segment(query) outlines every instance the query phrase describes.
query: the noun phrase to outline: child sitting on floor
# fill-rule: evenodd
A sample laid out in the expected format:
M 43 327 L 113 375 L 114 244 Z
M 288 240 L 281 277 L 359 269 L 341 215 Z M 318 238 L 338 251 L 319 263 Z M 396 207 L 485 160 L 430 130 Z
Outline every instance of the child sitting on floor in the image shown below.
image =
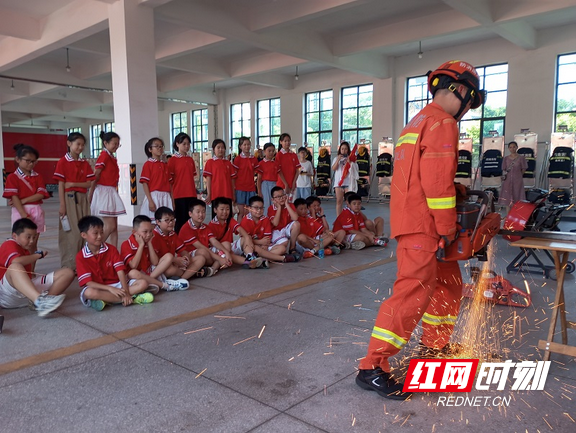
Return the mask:
M 254 196 L 249 199 L 248 212 L 241 222 L 241 226 L 253 240 L 254 250 L 259 256 L 265 259 L 281 262 L 297 262 L 300 258 L 299 254 L 297 257 L 291 254 L 286 254 L 286 250 L 287 238 L 277 238 L 276 243 L 272 243 L 272 226 L 269 218 L 264 216 L 264 201 L 262 197 L 258 196 Z
M 383 229 L 384 225 L 384 219 L 381 217 L 377 217 L 373 220 L 368 219 L 365 214 L 360 209 L 360 214 L 364 220 L 367 229 L 375 234 L 376 237 L 382 237 L 388 244 L 388 239 L 384 237 Z M 349 191 L 344 194 L 344 200 L 347 204 L 347 199 L 350 195 L 356 193 Z
M 348 196 L 347 200 L 348 206 L 344 208 L 341 214 L 339 215 L 334 223 L 333 228 L 334 232 L 341 230 L 345 230 L 347 234 L 345 240 L 349 242 L 359 241 L 365 244 L 365 246 L 386 246 L 388 241 L 387 238 L 381 237 L 376 237 L 375 233 L 367 229 L 361 211 L 362 204 L 361 197 L 357 194 L 353 193 Z
M 74 270 L 65 267 L 45 275 L 34 276 L 31 270 L 32 265 L 46 256 L 47 252 L 37 251 L 31 254 L 28 249 L 37 238 L 37 225 L 31 220 L 27 218 L 22 218 L 15 221 L 12 227 L 12 238 L 4 242 L 0 247 L 0 307 L 8 309 L 26 307 L 30 301 L 41 318 L 55 310 L 61 305 L 65 297 L 63 293 L 69 286 L 74 278 Z
M 341 249 L 336 245 L 335 236 L 329 231 L 325 232 L 323 224 L 316 219 L 310 216 L 306 200 L 302 198 L 299 198 L 294 201 L 294 205 L 298 214 L 298 220 L 300 224 L 300 233 L 297 239 L 297 248 L 303 252 L 303 258 L 310 258 L 317 254 L 321 247 L 324 248 L 324 255 L 339 254 Z M 346 234 L 342 231 L 338 234 L 343 238 Z
M 190 252 L 192 256 L 202 255 L 206 261 L 208 276 L 211 276 L 217 273 L 220 268 L 232 266 L 233 261 L 232 256 L 215 237 L 211 230 L 204 222 L 206 215 L 206 203 L 198 198 L 190 200 L 189 220 L 181 229 L 179 234 L 185 245 L 186 249 Z M 220 253 L 214 252 L 211 247 L 216 248 Z
M 152 239 L 152 244 L 158 256 L 162 257 L 168 254 L 173 256 L 172 264 L 164 272 L 165 277 L 176 277 L 188 280 L 195 276 L 203 277 L 208 275 L 208 271 L 204 267 L 206 259 L 199 255 L 192 258 L 189 253 L 185 248 L 184 243 L 174 229 L 176 221 L 174 211 L 167 207 L 161 206 L 155 212 L 156 227 L 154 229 L 154 235 Z
M 272 224 L 273 231 L 272 234 L 272 243 L 277 244 L 279 239 L 285 238 L 289 240 L 289 253 L 299 260 L 300 256 L 296 250 L 296 243 L 300 230 L 300 224 L 298 221 L 298 215 L 292 203 L 289 203 L 287 195 L 282 187 L 278 186 L 273 188 L 271 194 L 272 200 L 272 204 L 268 209 L 267 214 Z
M 104 222 L 96 216 L 84 216 L 78 223 L 79 233 L 86 244 L 76 256 L 76 263 L 79 283 L 82 288 L 80 299 L 85 306 L 93 308 L 98 311 L 102 311 L 107 304 L 120 304 L 127 306 L 133 303 L 142 304 L 148 304 L 154 300 L 154 296 L 150 293 L 145 292 L 149 284 L 143 279 L 135 279 L 127 280 L 124 264 L 115 246 L 104 242 Z
M 172 264 L 174 257 L 170 252 L 160 258 L 152 243 L 152 239 L 154 236 L 154 229 L 150 218 L 145 215 L 137 215 L 133 220 L 133 231 L 131 236 L 127 240 L 122 243 L 121 252 L 124 262 L 129 270 L 128 277 L 134 279 L 143 279 L 147 281 L 148 285 L 148 291 L 157 293 L 160 288 L 167 291 L 184 290 L 188 289 L 190 283 L 185 279 L 179 279 L 177 280 L 167 279 L 164 273 Z
M 262 266 L 265 261 L 254 254 L 254 245 L 251 237 L 238 223 L 232 216 L 232 200 L 225 197 L 218 197 L 212 201 L 212 210 L 213 218 L 207 226 L 222 245 L 226 251 L 230 253 L 233 263 L 239 264 L 246 268 L 254 269 Z M 235 242 L 233 239 L 233 234 L 239 234 L 240 236 Z

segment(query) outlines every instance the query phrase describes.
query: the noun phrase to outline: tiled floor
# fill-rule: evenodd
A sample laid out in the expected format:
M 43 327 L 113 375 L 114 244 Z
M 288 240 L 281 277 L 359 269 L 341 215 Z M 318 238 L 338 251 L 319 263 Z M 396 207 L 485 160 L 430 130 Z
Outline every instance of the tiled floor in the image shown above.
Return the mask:
M 544 393 L 540 391 L 472 391 L 472 396 L 513 396 L 509 407 L 437 407 L 438 394 L 417 394 L 408 402 L 388 401 L 353 384 L 358 359 L 364 356 L 372 325 L 382 299 L 388 296 L 395 277 L 394 243 L 385 249 L 375 248 L 292 264 L 276 264 L 269 270 L 228 269 L 209 279 L 193 280 L 192 291 L 159 294 L 155 302 L 147 306 L 108 307 L 100 313 L 80 305 L 78 283 L 69 288 L 64 306 L 45 320 L 27 309 L 0 311 L 5 317 L 4 332 L 0 336 L 0 432 L 134 432 L 138 431 L 231 432 L 373 432 L 393 430 L 412 432 L 500 431 L 505 432 L 573 432 L 576 428 L 576 360 L 555 354 Z M 524 288 L 524 277 L 532 289 L 534 306 L 524 309 L 499 306 L 486 308 L 484 322 L 493 323 L 494 336 L 485 335 L 477 344 L 499 349 L 507 359 L 542 359 L 536 345 L 546 334 L 554 283 L 537 275 L 510 275 L 511 282 Z M 37 272 L 48 272 L 59 268 L 56 224 L 57 202 L 54 198 L 45 205 L 50 230 L 39 239 L 42 248 L 49 251 L 48 257 L 38 263 Z M 494 270 L 501 271 L 517 252 L 499 239 Z M 566 304 L 573 321 L 576 301 L 574 278 L 571 274 L 566 279 Z M 366 213 L 371 217 L 382 215 L 388 220 L 388 204 L 366 203 Z M 0 237 L 10 237 L 9 209 L 0 207 Z M 395 362 L 401 373 L 405 368 L 416 338 Z M 459 336 L 470 326 L 467 313 L 462 315 L 456 328 Z M 329 217 L 334 218 L 334 201 L 324 205 Z M 569 331 L 569 339 L 576 344 L 576 332 Z M 128 237 L 129 228 L 122 228 L 121 239 Z M 509 325 L 515 314 L 517 318 L 513 331 Z

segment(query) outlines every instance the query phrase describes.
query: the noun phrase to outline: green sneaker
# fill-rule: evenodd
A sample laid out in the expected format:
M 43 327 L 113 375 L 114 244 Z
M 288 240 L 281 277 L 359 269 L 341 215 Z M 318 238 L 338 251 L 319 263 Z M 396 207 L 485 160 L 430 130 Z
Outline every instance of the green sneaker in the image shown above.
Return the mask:
M 137 295 L 133 297 L 133 302 L 137 304 L 148 304 L 154 301 L 154 295 L 148 292 L 144 292 Z
M 96 310 L 97 311 L 102 311 L 107 304 L 104 301 L 100 300 L 90 300 L 90 307 Z

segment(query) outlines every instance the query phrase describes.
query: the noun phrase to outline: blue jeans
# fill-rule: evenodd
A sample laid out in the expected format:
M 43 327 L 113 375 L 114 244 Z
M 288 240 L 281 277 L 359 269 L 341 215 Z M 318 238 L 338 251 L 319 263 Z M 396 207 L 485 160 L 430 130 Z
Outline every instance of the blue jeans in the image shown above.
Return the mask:
M 305 199 L 312 195 L 312 188 L 310 187 L 297 187 L 296 190 L 296 195 L 295 199 L 301 198 Z
M 274 181 L 262 181 L 261 190 L 262 188 L 262 194 L 264 202 L 264 214 L 267 214 L 268 207 L 271 205 L 271 190 L 276 186 L 276 182 Z

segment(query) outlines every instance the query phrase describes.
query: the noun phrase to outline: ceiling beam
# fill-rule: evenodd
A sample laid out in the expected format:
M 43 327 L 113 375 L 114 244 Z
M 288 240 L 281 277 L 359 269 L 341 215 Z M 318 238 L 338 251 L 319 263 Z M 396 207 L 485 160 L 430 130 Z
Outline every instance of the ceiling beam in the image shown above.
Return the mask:
M 336 12 L 340 10 L 351 8 L 360 4 L 365 4 L 369 0 L 324 0 L 320 1 L 300 0 L 291 0 L 283 5 L 276 2 L 272 2 L 262 5 L 252 7 L 248 15 L 249 29 L 256 32 L 265 29 L 273 27 L 283 27 L 307 21 Z
M 192 29 L 167 38 L 157 40 L 155 50 L 157 60 L 161 61 L 195 52 L 207 48 L 211 45 L 216 44 L 225 40 L 225 38 L 200 31 Z
M 4 8 L 0 8 L 0 35 L 5 36 L 32 41 L 37 41 L 42 36 L 42 25 L 40 21 L 34 18 L 15 11 Z
M 36 41 L 25 40 L 9 37 L 0 40 L 0 72 L 8 70 L 23 64 L 59 48 L 63 48 L 70 44 L 106 29 L 108 24 L 108 6 L 100 2 L 88 0 L 77 0 L 63 7 L 45 18 L 43 31 L 40 39 Z

